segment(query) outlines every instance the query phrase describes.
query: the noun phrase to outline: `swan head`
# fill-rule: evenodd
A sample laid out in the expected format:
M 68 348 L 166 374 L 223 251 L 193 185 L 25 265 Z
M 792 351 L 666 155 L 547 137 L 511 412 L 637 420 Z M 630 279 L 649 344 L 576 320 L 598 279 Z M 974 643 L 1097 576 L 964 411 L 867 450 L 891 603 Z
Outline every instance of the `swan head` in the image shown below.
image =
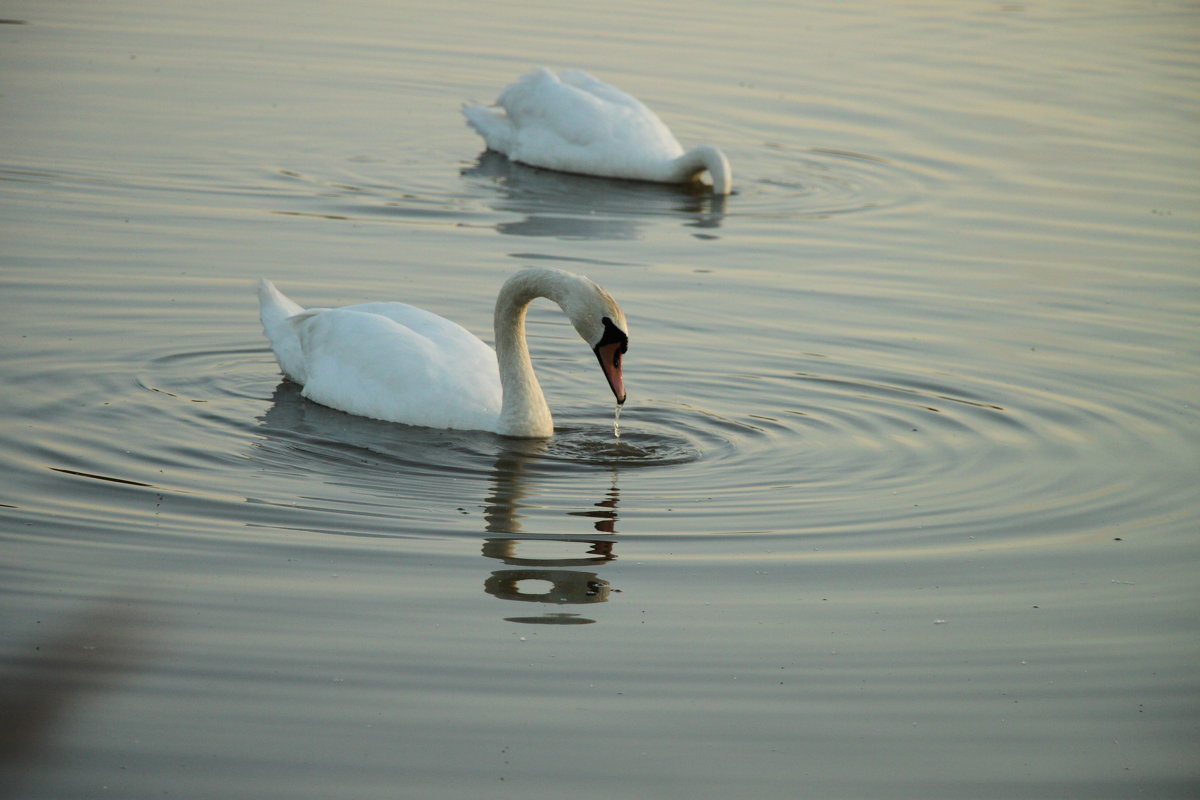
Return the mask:
M 628 323 L 622 310 L 613 298 L 601 287 L 589 279 L 578 276 L 578 282 L 574 291 L 560 304 L 578 333 L 593 350 L 618 404 L 624 404 L 626 397 L 622 369 L 622 359 L 628 348 Z
M 545 297 L 558 304 L 579 335 L 592 349 L 598 359 L 608 384 L 619 404 L 623 404 L 626 396 L 622 373 L 622 358 L 628 347 L 628 324 L 624 314 L 613 298 L 601 287 L 586 277 L 555 268 L 531 267 L 515 273 L 504 284 L 497 299 L 495 314 L 496 345 L 506 405 L 511 397 L 505 375 L 516 374 L 520 380 L 512 380 L 513 387 L 519 387 L 531 379 L 542 406 L 541 392 L 532 376 L 524 336 L 525 309 L 534 298 Z M 521 352 L 528 377 L 511 371 L 521 359 L 511 358 L 512 352 Z M 550 426 L 548 408 L 545 412 L 545 425 Z
M 612 391 L 619 405 L 625 404 L 626 396 L 622 372 L 622 358 L 628 347 L 628 335 L 614 323 L 610 317 L 603 317 L 602 322 L 605 331 L 603 337 L 593 348 Z

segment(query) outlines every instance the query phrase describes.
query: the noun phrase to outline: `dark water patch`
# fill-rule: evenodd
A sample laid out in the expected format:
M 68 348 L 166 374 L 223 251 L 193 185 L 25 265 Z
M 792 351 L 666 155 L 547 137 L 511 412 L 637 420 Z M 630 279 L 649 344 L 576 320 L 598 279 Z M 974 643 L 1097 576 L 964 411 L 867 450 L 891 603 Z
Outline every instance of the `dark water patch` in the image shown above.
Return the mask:
M 109 476 L 101 475 L 63 468 L 57 467 L 48 467 L 52 470 L 64 474 L 96 480 L 104 481 L 131 486 L 147 488 L 157 488 L 151 484 Z
M 506 617 L 504 620 L 515 623 L 545 625 L 583 625 L 594 624 L 596 620 L 573 614 L 561 613 L 563 614 L 548 614 L 537 617 Z

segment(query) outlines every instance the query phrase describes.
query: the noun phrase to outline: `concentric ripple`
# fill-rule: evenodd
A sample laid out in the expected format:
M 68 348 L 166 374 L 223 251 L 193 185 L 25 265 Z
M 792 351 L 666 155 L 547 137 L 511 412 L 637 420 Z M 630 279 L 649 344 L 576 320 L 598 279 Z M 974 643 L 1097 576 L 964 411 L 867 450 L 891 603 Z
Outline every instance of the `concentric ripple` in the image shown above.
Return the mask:
M 1119 410 L 1073 412 L 1071 400 L 973 376 L 906 372 L 817 358 L 808 370 L 762 369 L 749 380 L 727 376 L 723 404 L 647 398 L 625 409 L 619 438 L 594 410 L 567 408 L 559 412 L 556 436 L 546 441 L 509 440 L 482 432 L 438 431 L 355 417 L 305 400 L 295 385 L 279 381 L 270 353 L 260 348 L 211 348 L 153 355 L 132 381 L 133 389 L 103 413 L 126 406 L 169 444 L 149 454 L 105 452 L 105 435 L 75 437 L 68 457 L 42 452 L 48 467 L 79 480 L 121 481 L 166 493 L 205 494 L 211 515 L 245 517 L 248 500 L 259 524 L 335 534 L 402 536 L 471 532 L 582 535 L 595 528 L 605 533 L 684 537 L 728 549 L 729 537 L 767 536 L 791 543 L 784 550 L 852 553 L 1019 545 L 1130 524 L 1144 511 L 1145 483 L 1127 481 L 1118 463 L 1077 468 L 1094 440 L 1131 452 L 1138 446 Z
M 917 170 L 871 154 L 817 147 L 804 148 L 772 144 L 741 163 L 734 195 L 729 197 L 715 196 L 700 184 L 677 186 L 583 176 L 526 166 L 487 150 L 460 166 L 460 191 L 450 192 L 444 184 L 422 185 L 419 176 L 394 176 L 406 189 L 399 193 L 383 178 L 396 170 L 397 166 L 372 159 L 368 169 L 354 169 L 360 165 L 330 165 L 330 174 L 317 175 L 284 168 L 269 177 L 269 184 L 276 192 L 274 213 L 324 218 L 336 221 L 365 220 L 419 224 L 437 223 L 494 228 L 504 235 L 586 241 L 619 241 L 641 239 L 650 227 L 666 219 L 677 219 L 699 238 L 714 237 L 728 214 L 762 219 L 817 218 L 903 206 L 920 196 L 925 179 Z

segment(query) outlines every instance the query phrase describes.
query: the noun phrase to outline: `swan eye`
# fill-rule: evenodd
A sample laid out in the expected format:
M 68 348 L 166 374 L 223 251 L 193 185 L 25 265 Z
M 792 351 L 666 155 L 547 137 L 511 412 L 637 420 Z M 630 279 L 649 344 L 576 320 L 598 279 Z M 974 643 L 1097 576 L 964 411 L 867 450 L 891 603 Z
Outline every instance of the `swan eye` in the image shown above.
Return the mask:
M 628 346 L 628 338 L 627 334 L 614 324 L 609 317 L 602 317 L 602 324 L 604 332 L 600 340 L 596 345 L 596 348 L 606 345 L 610 345 L 615 343 L 620 345 L 615 362 L 618 367 L 620 363 L 619 355 L 627 352 Z

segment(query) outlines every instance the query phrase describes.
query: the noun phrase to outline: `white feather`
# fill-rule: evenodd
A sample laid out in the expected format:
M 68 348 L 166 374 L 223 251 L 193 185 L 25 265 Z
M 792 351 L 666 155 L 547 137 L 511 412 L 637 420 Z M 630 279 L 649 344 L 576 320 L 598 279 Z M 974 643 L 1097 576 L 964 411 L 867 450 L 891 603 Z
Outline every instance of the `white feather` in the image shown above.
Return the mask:
M 606 317 L 623 332 L 628 328 L 623 314 L 612 298 L 589 279 L 558 270 L 529 268 L 511 277 L 500 290 L 494 316 L 499 354 L 459 324 L 428 311 L 402 303 L 375 302 L 336 308 L 301 308 L 264 279 L 259 284 L 260 318 L 283 374 L 302 386 L 302 395 L 316 402 L 357 415 L 428 427 L 490 431 L 513 436 L 548 436 L 554 431 L 551 415 L 531 365 L 525 338 L 524 320 L 527 307 L 535 297 L 547 297 L 560 304 L 587 343 L 596 348 L 604 334 Z M 605 369 L 614 391 L 624 400 L 619 357 Z
M 482 136 L 488 148 L 523 163 L 543 168 L 608 177 L 674 183 L 693 181 L 700 173 L 709 172 L 716 193 L 727 194 L 733 189 L 729 162 L 717 148 L 706 145 L 686 151 L 656 114 L 637 99 L 579 70 L 568 70 L 557 75 L 544 67 L 537 67 L 503 90 L 494 106 L 467 104 L 462 108 L 469 125 Z

